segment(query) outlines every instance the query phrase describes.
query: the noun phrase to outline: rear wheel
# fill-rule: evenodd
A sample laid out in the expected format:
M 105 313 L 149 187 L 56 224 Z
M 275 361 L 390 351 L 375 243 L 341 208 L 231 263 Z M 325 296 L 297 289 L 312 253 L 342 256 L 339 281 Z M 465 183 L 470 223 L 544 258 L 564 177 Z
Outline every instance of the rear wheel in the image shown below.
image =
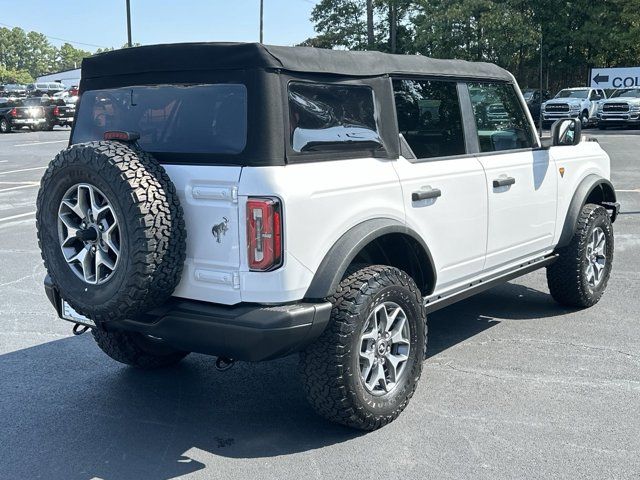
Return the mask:
M 99 327 L 92 330 L 95 341 L 101 350 L 114 360 L 124 364 L 144 369 L 153 369 L 171 366 L 182 360 L 189 353 L 174 349 L 161 340 L 134 332 L 119 331 L 115 330 L 111 331 Z
M 333 304 L 330 324 L 319 338 L 301 354 L 300 368 L 307 397 L 310 403 L 319 414 L 332 421 L 363 430 L 375 430 L 393 421 L 407 405 L 414 392 L 421 373 L 425 342 L 426 314 L 419 289 L 406 273 L 395 268 L 384 266 L 369 266 L 353 273 L 343 280 L 330 300 Z
M 583 308 L 592 306 L 598 302 L 605 291 L 609 278 L 613 261 L 614 245 L 613 229 L 608 213 L 601 205 L 587 204 L 583 209 L 579 218 L 576 230 L 570 244 L 558 250 L 559 256 L 557 261 L 547 268 L 547 280 L 551 295 L 558 302 L 564 305 Z

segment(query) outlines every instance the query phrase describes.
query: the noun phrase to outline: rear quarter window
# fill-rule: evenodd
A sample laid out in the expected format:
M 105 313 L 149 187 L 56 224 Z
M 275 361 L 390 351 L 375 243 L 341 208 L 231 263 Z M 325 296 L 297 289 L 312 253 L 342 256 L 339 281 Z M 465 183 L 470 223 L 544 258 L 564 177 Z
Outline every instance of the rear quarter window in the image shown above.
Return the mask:
M 368 149 L 383 149 L 383 143 L 378 131 L 373 90 L 367 86 L 355 85 L 290 82 L 288 88 L 289 117 L 290 121 L 289 126 L 291 147 L 296 152 L 335 152 Z
M 247 140 L 247 90 L 244 84 L 216 84 L 212 85 L 184 85 L 139 86 L 123 88 L 87 91 L 82 96 L 75 126 L 72 143 L 80 143 L 102 139 L 106 131 L 120 130 L 139 133 L 140 137 L 138 143 L 144 150 L 154 153 L 239 154 L 244 150 Z

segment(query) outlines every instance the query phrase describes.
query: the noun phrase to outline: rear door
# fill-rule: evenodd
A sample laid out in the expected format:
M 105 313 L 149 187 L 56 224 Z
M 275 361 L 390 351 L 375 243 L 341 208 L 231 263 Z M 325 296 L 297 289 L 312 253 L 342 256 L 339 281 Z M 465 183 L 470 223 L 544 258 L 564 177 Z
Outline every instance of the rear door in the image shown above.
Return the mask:
M 215 301 L 219 303 L 231 304 L 240 302 L 239 268 L 240 264 L 239 231 L 238 186 L 242 167 L 233 166 L 164 165 L 179 195 L 184 214 L 187 237 L 186 261 L 181 282 L 173 294 L 203 301 Z
M 488 194 L 488 232 L 485 270 L 493 269 L 546 251 L 551 247 L 555 232 L 557 195 L 557 175 L 554 161 L 550 158 L 549 151 L 538 148 L 538 142 L 518 95 L 513 85 L 505 83 L 471 83 L 468 88 L 483 91 L 482 95 L 471 98 L 479 151 L 478 158 L 486 174 L 486 190 Z M 490 113 L 498 106 L 506 114 L 501 118 Z
M 399 129 L 401 136 L 402 154 L 395 166 L 401 182 L 408 226 L 418 232 L 430 249 L 438 276 L 436 290 L 442 291 L 481 273 L 484 264 L 487 234 L 487 196 L 485 175 L 481 164 L 473 154 L 468 154 L 464 133 L 461 107 L 457 82 L 436 80 L 396 79 L 393 83 Z

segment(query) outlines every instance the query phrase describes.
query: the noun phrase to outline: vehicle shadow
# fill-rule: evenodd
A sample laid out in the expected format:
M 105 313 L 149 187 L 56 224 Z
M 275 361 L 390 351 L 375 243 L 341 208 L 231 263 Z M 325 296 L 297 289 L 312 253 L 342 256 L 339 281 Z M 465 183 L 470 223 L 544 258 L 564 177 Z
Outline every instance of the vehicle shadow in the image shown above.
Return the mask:
M 88 335 L 59 340 L 0 355 L 0 470 L 2 478 L 39 478 L 45 471 L 47 479 L 86 480 L 97 477 L 106 480 L 153 479 L 164 480 L 195 472 L 208 467 L 216 468 L 216 457 L 261 458 L 294 454 L 348 441 L 364 434 L 325 421 L 315 415 L 306 402 L 296 374 L 297 356 L 271 362 L 252 364 L 240 363 L 224 374 L 215 371 L 211 357 L 192 355 L 179 365 L 166 370 L 145 372 L 122 366 L 104 356 Z M 503 318 L 527 320 L 563 313 L 544 293 L 517 285 L 507 284 L 431 315 L 429 356 L 433 356 L 497 324 Z
M 494 326 L 499 324 L 501 320 L 535 320 L 570 313 L 573 309 L 561 306 L 554 301 L 548 292 L 543 292 L 520 284 L 506 283 L 429 315 L 429 342 L 427 352 L 427 359 L 435 356 L 445 350 Z

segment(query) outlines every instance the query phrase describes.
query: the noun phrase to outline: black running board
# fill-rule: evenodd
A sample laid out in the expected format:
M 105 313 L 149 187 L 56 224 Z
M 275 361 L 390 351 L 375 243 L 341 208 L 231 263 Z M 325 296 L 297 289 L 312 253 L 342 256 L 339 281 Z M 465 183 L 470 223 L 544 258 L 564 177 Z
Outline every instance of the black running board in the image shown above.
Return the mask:
M 558 255 L 554 254 L 549 256 L 522 264 L 513 270 L 483 279 L 478 280 L 459 290 L 438 295 L 434 295 L 424 298 L 424 303 L 428 314 L 452 304 L 498 285 L 527 274 L 538 269 L 545 267 L 553 263 L 557 259 Z

